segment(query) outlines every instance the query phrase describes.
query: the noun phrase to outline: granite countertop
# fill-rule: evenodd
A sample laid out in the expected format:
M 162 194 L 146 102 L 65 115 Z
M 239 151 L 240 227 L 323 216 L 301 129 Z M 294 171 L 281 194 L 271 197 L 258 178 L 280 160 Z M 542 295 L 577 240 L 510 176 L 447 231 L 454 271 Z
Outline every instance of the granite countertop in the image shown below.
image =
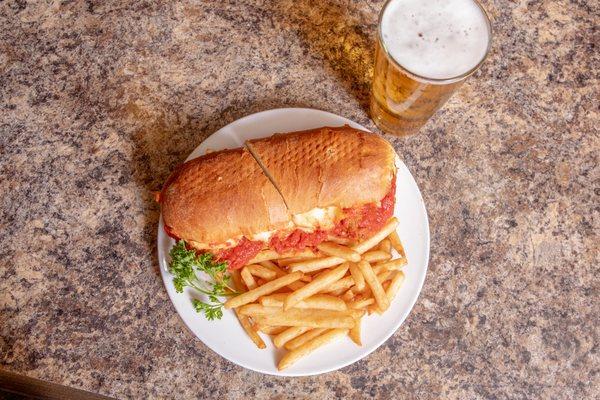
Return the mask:
M 0 368 L 119 398 L 341 398 L 521 398 L 588 399 L 600 397 L 598 308 L 599 300 L 599 94 L 598 3 L 575 1 L 484 1 L 495 26 L 492 56 L 417 136 L 401 139 L 388 137 L 416 178 L 428 209 L 432 237 L 430 267 L 421 296 L 406 322 L 380 349 L 353 365 L 322 376 L 290 379 L 264 376 L 239 367 L 216 355 L 185 329 L 168 298 L 159 275 L 155 241 L 159 212 L 151 194 L 202 140 L 217 129 L 244 115 L 277 107 L 302 106 L 335 112 L 376 130 L 366 112 L 376 24 L 382 1 L 237 1 L 223 2 L 165 1 L 34 1 L 0 1 L 0 240 Z

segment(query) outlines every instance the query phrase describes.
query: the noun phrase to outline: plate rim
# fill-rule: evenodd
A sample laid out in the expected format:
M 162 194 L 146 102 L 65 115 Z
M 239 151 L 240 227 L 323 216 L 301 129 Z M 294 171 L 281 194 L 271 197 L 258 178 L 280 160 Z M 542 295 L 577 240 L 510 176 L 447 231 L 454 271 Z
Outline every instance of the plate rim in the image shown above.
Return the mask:
M 160 242 L 161 237 L 164 233 L 162 211 L 159 215 L 157 231 L 157 251 L 159 267 L 162 281 L 170 301 L 178 317 L 183 323 L 186 329 L 198 340 L 217 355 L 238 366 L 259 373 L 274 376 L 292 377 L 315 376 L 335 371 L 348 366 L 368 356 L 381 347 L 399 329 L 410 314 L 421 294 L 429 266 L 431 237 L 429 226 L 429 216 L 419 186 L 410 170 L 395 151 L 395 161 L 407 170 L 417 191 L 420 202 L 422 214 L 424 218 L 424 270 L 417 284 L 417 292 L 402 316 L 393 326 L 387 334 L 370 349 L 346 361 L 329 368 L 323 368 L 304 373 L 281 371 L 276 369 L 272 371 L 245 365 L 222 354 L 197 335 L 180 313 L 173 299 L 177 292 L 172 295 L 168 286 L 170 274 L 163 263 L 166 258 Z M 283 112 L 318 112 L 343 121 L 355 128 L 370 132 L 367 128 L 347 118 L 324 110 L 300 107 L 283 107 L 265 110 L 243 116 L 223 126 L 206 137 L 192 150 L 184 162 L 201 156 L 201 154 L 194 155 L 206 140 L 234 124 L 238 124 L 250 118 L 263 117 L 267 114 L 271 114 Z

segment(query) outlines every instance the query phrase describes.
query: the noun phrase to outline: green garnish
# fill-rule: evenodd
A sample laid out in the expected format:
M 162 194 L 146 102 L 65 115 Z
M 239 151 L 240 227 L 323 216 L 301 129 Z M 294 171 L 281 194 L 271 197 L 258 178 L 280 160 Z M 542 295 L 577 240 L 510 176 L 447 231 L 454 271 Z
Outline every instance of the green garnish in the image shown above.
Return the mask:
M 181 293 L 186 286 L 190 287 L 207 296 L 209 301 L 207 303 L 198 299 L 192 299 L 193 308 L 199 313 L 203 313 L 208 320 L 221 319 L 223 313 L 222 309 L 224 302 L 220 301 L 218 297 L 230 296 L 238 293 L 229 286 L 230 277 L 227 273 L 227 262 L 214 262 L 212 254 L 206 253 L 198 255 L 195 251 L 187 249 L 184 241 L 180 240 L 170 251 L 171 261 L 169 265 L 169 272 L 174 275 L 173 283 L 177 292 Z M 202 272 L 206 274 L 210 277 L 211 281 L 199 278 L 197 272 Z

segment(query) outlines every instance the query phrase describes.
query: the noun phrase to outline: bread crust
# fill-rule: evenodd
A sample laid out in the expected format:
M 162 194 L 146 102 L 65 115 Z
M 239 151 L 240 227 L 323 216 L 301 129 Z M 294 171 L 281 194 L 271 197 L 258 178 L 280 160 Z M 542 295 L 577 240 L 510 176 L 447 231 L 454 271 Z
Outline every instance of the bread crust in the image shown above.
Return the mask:
M 253 154 L 266 169 L 285 201 L 291 214 L 304 213 L 316 207 L 338 206 L 344 208 L 380 201 L 389 191 L 395 172 L 395 151 L 387 141 L 375 134 L 344 126 L 342 127 L 325 127 L 317 129 L 275 135 L 268 138 L 253 140 L 246 143 Z
M 163 187 L 160 198 L 162 213 L 165 224 L 172 234 L 189 242 L 193 242 L 196 247 L 200 244 L 217 244 L 242 235 L 251 236 L 257 233 L 285 228 L 291 220 L 282 197 L 263 172 L 250 153 L 245 149 L 235 149 L 216 152 L 188 161 L 177 168 L 171 175 Z

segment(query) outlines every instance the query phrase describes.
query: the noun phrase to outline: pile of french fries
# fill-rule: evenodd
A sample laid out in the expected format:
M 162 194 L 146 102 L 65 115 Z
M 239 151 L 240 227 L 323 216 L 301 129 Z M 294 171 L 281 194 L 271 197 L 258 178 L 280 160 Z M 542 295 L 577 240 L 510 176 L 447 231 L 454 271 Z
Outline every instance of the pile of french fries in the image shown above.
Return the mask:
M 365 314 L 384 313 L 404 281 L 404 274 L 401 270 L 407 263 L 406 255 L 396 231 L 398 223 L 397 218 L 391 218 L 381 230 L 363 242 L 356 243 L 335 239 L 320 244 L 316 253 L 309 250 L 283 256 L 273 251 L 267 250 L 260 253 L 247 265 L 232 274 L 233 283 L 241 294 L 231 298 L 225 303 L 225 307 L 234 310 L 242 326 L 258 348 L 266 348 L 265 344 L 258 332 L 271 335 L 275 347 L 290 350 L 279 360 L 278 369 L 283 370 L 301 358 L 339 337 L 348 336 L 356 345 L 361 345 L 361 320 Z M 400 258 L 392 259 L 392 248 Z

